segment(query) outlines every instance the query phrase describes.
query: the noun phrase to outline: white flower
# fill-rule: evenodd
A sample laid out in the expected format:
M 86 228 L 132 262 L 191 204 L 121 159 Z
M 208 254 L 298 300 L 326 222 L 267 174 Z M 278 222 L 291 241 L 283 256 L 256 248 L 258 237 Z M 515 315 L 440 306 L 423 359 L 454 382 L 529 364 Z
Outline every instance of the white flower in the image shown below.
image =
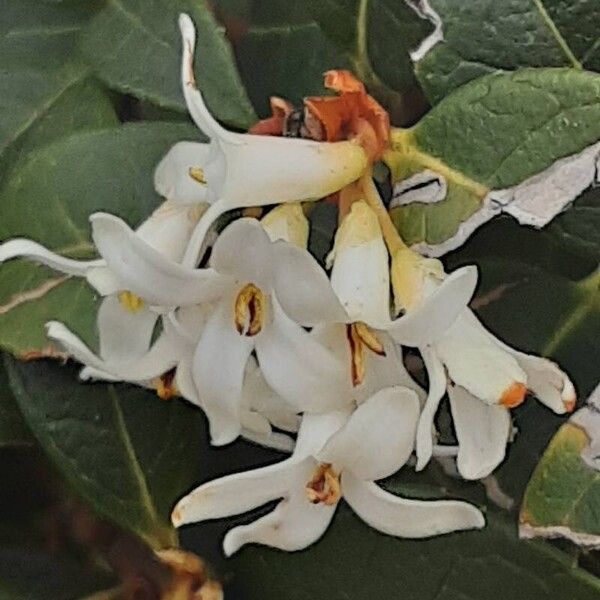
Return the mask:
M 214 302 L 215 306 L 203 330 L 194 354 L 192 371 L 202 406 L 209 418 L 213 443 L 218 445 L 230 442 L 239 434 L 240 424 L 239 414 L 245 368 L 251 353 L 255 351 L 263 374 L 268 384 L 297 410 L 325 410 L 340 403 L 338 391 L 344 370 L 338 360 L 307 333 L 302 326 L 313 326 L 323 322 L 344 321 L 345 314 L 332 289 L 326 274 L 307 251 L 283 241 L 271 242 L 257 220 L 245 218 L 234 222 L 221 233 L 213 248 L 209 269 L 188 268 L 167 260 L 159 254 L 139 246 L 133 233 L 123 221 L 110 215 L 97 214 L 92 217 L 94 240 L 112 270 L 135 293 L 160 306 L 190 306 L 205 302 Z
M 479 528 L 484 525 L 483 517 L 476 508 L 464 502 L 408 500 L 385 491 L 373 482 L 391 475 L 404 465 L 412 451 L 419 408 L 417 397 L 412 391 L 397 387 L 384 389 L 358 408 L 351 416 L 346 412 L 337 412 L 321 415 L 305 415 L 301 426 L 295 451 L 290 458 L 277 464 L 247 472 L 230 475 L 202 485 L 179 502 L 173 512 L 172 519 L 176 526 L 243 513 L 277 498 L 283 498 L 274 511 L 248 525 L 237 527 L 228 532 L 224 540 L 224 551 L 229 556 L 247 543 L 259 543 L 290 551 L 303 549 L 320 538 L 327 528 L 342 496 L 362 520 L 383 533 L 403 537 L 421 538 L 460 529 Z
M 401 362 L 401 353 L 389 339 L 390 334 L 397 341 L 409 344 L 425 343 L 449 327 L 469 300 L 476 284 L 476 271 L 471 267 L 460 269 L 447 279 L 442 286 L 417 308 L 394 320 L 390 319 L 390 281 L 389 258 L 377 216 L 365 201 L 360 200 L 353 203 L 349 212 L 344 218 L 336 234 L 334 248 L 328 258 L 328 263 L 333 265 L 331 276 L 332 286 L 352 322 L 344 325 L 347 341 L 343 341 L 338 327 L 329 326 L 327 332 L 333 339 L 327 344 L 331 347 L 336 343 L 342 352 L 346 351 L 346 363 L 353 383 L 356 388 L 362 387 L 367 397 L 376 390 L 370 385 L 363 385 L 368 377 L 368 363 L 381 365 L 374 379 L 384 382 L 401 370 L 405 381 L 409 379 Z M 388 385 L 405 382 L 391 380 Z M 362 390 L 357 389 L 358 400 Z
M 360 177 L 367 167 L 367 156 L 358 142 L 348 141 L 329 143 L 309 140 L 235 133 L 222 128 L 208 111 L 194 80 L 193 67 L 195 39 L 195 30 L 190 17 L 184 14 L 180 16 L 180 27 L 183 39 L 182 76 L 183 90 L 190 114 L 198 126 L 210 139 L 210 144 L 182 142 L 174 146 L 157 168 L 155 179 L 157 190 L 167 198 L 186 202 L 198 200 L 208 202 L 211 206 L 200 222 L 187 251 L 184 264 L 194 266 L 200 254 L 206 231 L 220 214 L 235 208 L 319 199 L 331 194 Z
M 417 344 L 424 360 L 430 382 L 428 398 L 420 420 L 417 435 L 417 469 L 422 469 L 431 457 L 433 419 L 450 380 L 449 396 L 459 444 L 457 464 L 461 475 L 468 479 L 480 478 L 490 473 L 503 459 L 510 431 L 510 417 L 508 409 L 520 405 L 529 389 L 543 403 L 559 414 L 572 410 L 575 402 L 575 391 L 567 375 L 549 360 L 519 352 L 503 343 L 485 329 L 469 308 L 465 307 L 447 330 L 434 335 L 425 343 Z M 440 262 L 421 258 L 407 248 L 395 255 L 392 267 L 392 281 L 397 302 L 410 314 L 412 310 L 420 310 L 421 303 L 427 302 L 430 295 L 441 292 L 445 275 Z
M 67 274 L 87 278 L 90 283 L 104 298 L 99 308 L 97 319 L 100 346 L 99 357 L 104 369 L 108 371 L 138 360 L 147 353 L 158 316 L 148 305 L 147 299 L 137 296 L 117 279 L 103 259 L 85 261 L 73 260 L 52 252 L 35 242 L 25 239 L 12 239 L 0 245 L 0 262 L 15 258 L 24 258 L 40 263 Z M 140 248 L 147 248 L 171 261 L 181 261 L 193 230 L 206 206 L 205 204 L 186 204 L 167 201 L 158 207 L 150 217 L 140 225 L 136 232 L 132 234 Z

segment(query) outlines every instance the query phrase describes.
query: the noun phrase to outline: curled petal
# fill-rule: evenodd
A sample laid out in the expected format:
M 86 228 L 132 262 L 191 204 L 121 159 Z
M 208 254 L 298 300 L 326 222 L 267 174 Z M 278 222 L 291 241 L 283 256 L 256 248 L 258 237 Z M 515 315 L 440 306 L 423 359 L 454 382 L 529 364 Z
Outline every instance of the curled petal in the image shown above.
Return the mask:
M 353 400 L 344 393 L 347 388 L 347 368 L 337 357 L 319 343 L 286 315 L 275 297 L 271 296 L 270 306 L 273 314 L 271 320 L 256 339 L 256 349 L 258 361 L 267 383 L 297 411 L 326 412 L 347 406 Z
M 173 511 L 171 518 L 176 527 L 190 523 L 241 514 L 275 499 L 285 496 L 294 485 L 302 485 L 307 468 L 305 464 L 292 457 L 273 465 L 226 476 L 203 484 L 179 501 Z
M 148 352 L 158 315 L 145 307 L 133 312 L 125 308 L 116 296 L 107 296 L 102 302 L 99 308 L 97 320 L 100 346 L 100 356 L 109 364 L 127 362 L 139 358 Z
M 97 213 L 89 217 L 92 223 L 93 237 L 97 247 L 111 269 L 122 283 L 122 289 L 131 291 L 150 303 L 163 306 L 181 306 L 214 300 L 219 297 L 231 283 L 211 269 L 189 269 L 167 259 L 140 239 L 122 220 L 112 215 L 101 213 Z
M 274 244 L 273 250 L 274 254 L 273 289 L 283 309 L 288 316 L 297 323 L 306 326 L 313 326 L 320 323 L 337 322 L 345 322 L 348 318 L 335 293 L 325 272 L 309 252 L 286 242 L 280 241 Z
M 85 277 L 88 271 L 95 267 L 100 267 L 105 264 L 102 259 L 83 261 L 75 260 L 64 257 L 49 250 L 43 246 L 28 239 L 16 238 L 0 244 L 0 263 L 16 258 L 24 258 L 42 264 L 60 272 L 70 275 Z
M 415 392 L 402 387 L 392 387 L 380 391 L 356 409 L 343 428 L 332 436 L 317 456 L 319 461 L 333 464 L 337 471 L 350 471 L 356 478 L 372 481 L 389 476 L 405 464 L 413 450 L 419 411 L 419 401 Z
M 222 231 L 213 248 L 210 261 L 211 267 L 220 273 L 228 275 L 241 283 L 252 282 L 266 292 L 271 288 L 273 265 L 276 259 L 274 247 L 267 234 L 256 219 L 248 218 L 243 218 L 235 221 L 229 225 Z
M 526 390 L 527 376 L 515 358 L 500 345 L 495 337 L 486 330 L 471 311 L 467 309 L 460 315 L 443 337 L 435 343 L 435 351 L 448 370 L 449 379 L 468 390 L 471 394 L 488 404 L 504 404 L 510 407 L 515 406 L 523 400 Z
M 459 386 L 450 386 L 448 392 L 454 425 L 459 446 L 457 461 L 457 468 L 464 479 L 480 479 L 490 474 L 500 463 L 504 458 L 511 427 L 511 422 L 509 410 L 501 406 L 490 406 L 485 404 L 465 390 Z
M 229 557 L 245 544 L 256 543 L 288 551 L 302 550 L 318 540 L 326 532 L 337 506 L 328 506 L 321 503 L 313 504 L 309 502 L 303 490 L 296 492 L 280 502 L 274 511 L 248 525 L 236 527 L 227 533 L 223 543 L 224 553 Z
M 241 335 L 235 330 L 231 308 L 232 302 L 224 301 L 214 312 L 206 324 L 201 336 L 193 358 L 193 377 L 203 407 L 209 420 L 212 445 L 223 445 L 232 441 L 239 435 L 241 427 L 242 387 L 247 362 L 254 345 L 252 338 Z
M 154 175 L 154 183 L 156 191 L 165 198 L 179 203 L 188 204 L 207 202 L 207 185 L 193 177 L 194 169 L 203 169 L 208 160 L 211 149 L 208 143 L 189 142 L 185 141 L 174 145 L 163 158 L 156 168 Z
M 360 518 L 372 527 L 383 533 L 394 536 L 410 538 L 423 538 L 460 530 L 481 528 L 486 524 L 483 515 L 477 508 L 465 502 L 449 500 L 435 501 L 426 501 L 405 499 L 387 492 L 372 482 L 362 481 L 345 472 L 342 476 L 342 487 L 345 499 Z
M 446 376 L 444 367 L 434 351 L 428 348 L 424 348 L 421 352 L 429 378 L 429 389 L 427 399 L 419 420 L 416 439 L 416 449 L 417 461 L 416 470 L 422 470 L 427 464 L 431 458 L 433 447 L 433 439 L 434 419 L 440 402 L 446 390 Z
M 477 269 L 473 266 L 468 266 L 456 270 L 446 277 L 439 287 L 426 297 L 422 304 L 386 326 L 382 324 L 381 328 L 387 328 L 390 334 L 399 343 L 409 346 L 420 346 L 432 343 L 441 338 L 467 306 L 475 290 L 477 283 Z

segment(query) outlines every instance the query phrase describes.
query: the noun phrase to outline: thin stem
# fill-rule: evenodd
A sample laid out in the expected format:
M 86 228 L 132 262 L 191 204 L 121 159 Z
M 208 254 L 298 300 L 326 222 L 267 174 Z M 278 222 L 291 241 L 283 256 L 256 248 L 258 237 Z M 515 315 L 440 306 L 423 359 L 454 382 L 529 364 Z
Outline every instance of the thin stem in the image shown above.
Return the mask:
M 360 181 L 365 197 L 367 203 L 375 213 L 378 219 L 386 245 L 391 256 L 394 256 L 397 252 L 408 248 L 396 229 L 386 208 L 373 181 L 371 172 L 369 171 L 362 176 Z

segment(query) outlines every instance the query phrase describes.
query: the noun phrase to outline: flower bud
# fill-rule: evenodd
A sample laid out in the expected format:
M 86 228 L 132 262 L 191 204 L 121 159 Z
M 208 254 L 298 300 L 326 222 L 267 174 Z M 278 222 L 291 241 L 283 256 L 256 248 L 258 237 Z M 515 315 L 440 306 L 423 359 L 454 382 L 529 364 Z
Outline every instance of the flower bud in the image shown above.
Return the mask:
M 333 265 L 331 276 L 331 283 L 340 301 L 353 321 L 359 321 L 375 325 L 389 321 L 389 274 L 388 255 L 377 217 L 367 203 L 361 200 L 353 203 L 349 212 L 344 218 L 336 234 L 334 247 L 327 259 L 328 266 Z

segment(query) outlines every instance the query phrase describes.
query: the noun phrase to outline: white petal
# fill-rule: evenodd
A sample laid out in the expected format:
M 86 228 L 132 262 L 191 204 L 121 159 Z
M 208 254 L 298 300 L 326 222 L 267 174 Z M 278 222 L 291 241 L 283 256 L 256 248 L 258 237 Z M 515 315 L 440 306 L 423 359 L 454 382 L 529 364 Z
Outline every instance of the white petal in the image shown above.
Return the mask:
M 260 369 L 252 357 L 248 364 L 252 366 L 246 372 L 243 388 L 244 404 L 253 410 L 258 412 L 266 417 L 271 424 L 280 429 L 287 431 L 294 432 L 298 431 L 300 419 L 297 414 L 284 399 L 275 392 L 267 383 Z
M 102 302 L 98 311 L 97 322 L 99 335 L 100 355 L 108 364 L 134 360 L 144 355 L 148 351 L 157 319 L 157 314 L 144 307 L 139 310 L 133 312 L 125 308 L 116 296 L 107 296 Z
M 319 323 L 336 322 L 345 322 L 348 318 L 335 293 L 325 272 L 309 252 L 280 240 L 273 245 L 274 258 L 273 289 L 283 309 L 288 316 L 297 323 L 306 326 L 313 326 Z
M 204 133 L 210 137 L 226 137 L 229 133 L 220 126 L 207 109 L 202 96 L 196 86 L 193 68 L 196 32 L 194 25 L 190 17 L 186 14 L 180 14 L 179 19 L 179 25 L 182 37 L 182 54 L 181 71 L 182 87 L 188 110 L 192 118 L 196 124 Z
M 207 204 L 183 204 L 168 200 L 160 205 L 135 231 L 139 238 L 166 258 L 178 263 L 182 260 L 190 238 L 198 221 L 208 206 Z
M 488 406 L 459 386 L 450 386 L 448 392 L 454 425 L 459 446 L 457 461 L 457 468 L 464 479 L 479 479 L 488 475 L 501 463 L 504 458 L 511 427 L 511 422 L 509 410 L 501 406 Z
M 504 395 L 515 384 L 526 384 L 527 377 L 515 358 L 498 344 L 496 338 L 487 331 L 468 308 L 456 320 L 444 336 L 435 343 L 435 351 L 446 367 L 451 380 L 465 388 L 473 395 L 488 404 L 498 404 Z
M 301 487 L 307 480 L 306 475 L 313 467 L 315 461 L 307 460 L 308 465 L 292 457 L 273 465 L 230 475 L 205 483 L 197 488 L 178 502 L 172 514 L 173 524 L 178 527 L 189 523 L 225 517 L 243 513 L 288 494 L 293 486 Z
M 122 283 L 110 269 L 106 265 L 89 269 L 86 274 L 86 278 L 88 282 L 100 295 L 105 296 L 115 294 L 123 288 Z
M 243 283 L 252 282 L 267 292 L 270 287 L 272 278 L 272 268 L 276 249 L 264 230 L 256 219 L 243 218 L 235 221 L 229 225 L 222 231 L 213 248 L 210 261 L 211 266 L 219 273 L 228 275 Z
M 409 346 L 420 346 L 435 342 L 445 333 L 468 304 L 474 292 L 477 282 L 477 269 L 473 266 L 468 266 L 456 270 L 446 277 L 439 287 L 426 297 L 422 305 L 397 319 L 387 326 L 383 325 L 397 342 Z
M 417 461 L 416 470 L 422 470 L 427 464 L 431 458 L 433 447 L 433 439 L 434 419 L 440 402 L 446 390 L 446 375 L 443 365 L 435 353 L 429 348 L 423 348 L 421 352 L 429 378 L 429 389 L 427 399 L 419 420 L 417 431 L 416 444 L 416 449 Z
M 75 359 L 88 367 L 82 370 L 80 376 L 83 380 L 92 379 L 112 380 L 113 381 L 146 382 L 158 377 L 175 366 L 177 357 L 170 342 L 163 336 L 159 337 L 146 354 L 130 361 L 116 362 L 110 362 L 103 360 L 95 354 L 84 344 L 82 340 L 61 323 L 53 321 L 46 324 L 47 336 L 58 343 Z
M 302 550 L 318 540 L 325 532 L 329 525 L 336 509 L 336 505 L 313 504 L 309 502 L 302 489 L 279 503 L 275 510 L 248 525 L 236 527 L 227 533 L 223 542 L 224 553 L 229 557 L 245 544 L 256 543 L 288 551 Z
M 331 437 L 345 425 L 351 413 L 351 408 L 343 411 L 334 411 L 323 414 L 311 414 L 307 413 L 303 416 L 298 435 L 294 455 L 299 458 L 304 458 L 310 456 L 315 457 Z
M 265 324 L 263 331 L 256 338 L 256 352 L 261 369 L 266 380 L 271 387 L 298 411 L 325 412 L 345 407 L 353 400 L 344 393 L 348 388 L 347 366 L 341 363 L 336 356 L 322 346 L 304 330 L 286 315 L 275 297 L 271 296 L 270 306 L 273 316 L 270 322 Z
M 110 268 L 123 283 L 123 289 L 132 291 L 149 303 L 164 306 L 181 306 L 214 300 L 220 296 L 229 284 L 222 276 L 209 269 L 187 269 L 167 259 L 140 239 L 121 219 L 108 214 L 96 213 L 90 217 L 95 243 Z
M 481 528 L 486 524 L 483 515 L 476 507 L 465 502 L 449 500 L 437 501 L 426 501 L 406 499 L 386 492 L 375 484 L 357 479 L 345 472 L 342 476 L 342 488 L 345 499 L 360 518 L 372 527 L 383 533 L 395 536 L 409 538 L 422 538 L 465 529 Z
M 24 258 L 42 264 L 65 274 L 85 277 L 89 269 L 102 266 L 106 263 L 101 259 L 85 261 L 74 260 L 64 257 L 49 250 L 43 246 L 28 239 L 16 238 L 0 244 L 0 263 L 16 258 Z
M 203 202 L 207 202 L 207 186 L 194 179 L 190 174 L 190 169 L 197 168 L 203 169 L 208 159 L 211 150 L 209 144 L 183 141 L 174 145 L 163 158 L 158 165 L 154 174 L 154 183 L 156 191 L 166 199 L 186 204 Z
M 232 308 L 234 299 L 226 297 L 207 322 L 201 336 L 193 358 L 193 376 L 202 406 L 209 420 L 212 445 L 224 445 L 234 440 L 239 434 L 241 426 L 240 413 L 242 402 L 242 388 L 246 364 L 254 345 L 253 339 L 239 334 L 234 326 Z
M 557 364 L 545 358 L 533 355 L 529 355 L 515 350 L 505 344 L 501 345 L 515 357 L 520 366 L 525 372 L 527 376 L 527 387 L 542 403 L 558 414 L 562 414 L 572 411 L 576 402 L 576 393 L 573 384 L 566 373 L 560 369 Z
M 241 432 L 241 436 L 245 439 L 261 446 L 281 452 L 291 453 L 293 451 L 295 442 L 293 438 L 285 434 L 277 432 L 270 431 L 267 433 L 262 433 L 242 428 Z
M 357 478 L 371 481 L 381 479 L 392 474 L 405 464 L 413 450 L 419 412 L 419 402 L 416 393 L 405 388 L 395 387 L 382 390 L 358 407 L 341 430 L 333 435 L 317 456 L 319 462 L 332 463 L 337 471 L 349 471 Z

